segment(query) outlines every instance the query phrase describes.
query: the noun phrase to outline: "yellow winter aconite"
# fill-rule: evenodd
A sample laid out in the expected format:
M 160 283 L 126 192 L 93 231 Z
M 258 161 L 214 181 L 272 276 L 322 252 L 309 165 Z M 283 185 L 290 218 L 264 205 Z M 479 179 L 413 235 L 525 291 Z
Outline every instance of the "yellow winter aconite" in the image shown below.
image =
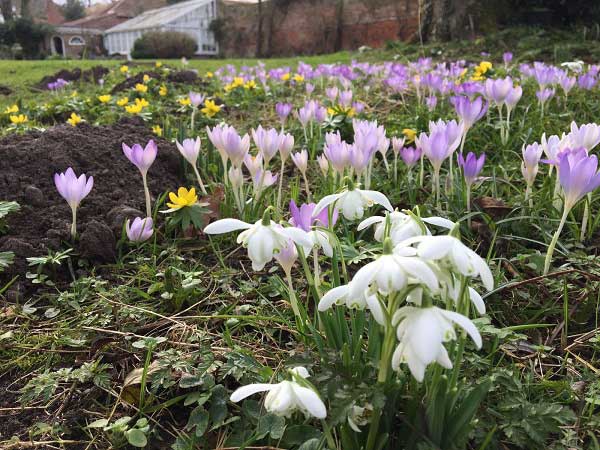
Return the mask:
M 123 97 L 117 101 L 117 105 L 122 107 L 128 104 L 129 102 L 129 98 L 127 97 Z
M 100 95 L 99 97 L 98 95 L 98 100 L 102 103 L 108 103 L 111 99 L 112 98 L 111 95 Z
M 221 110 L 221 106 L 220 105 L 216 105 L 214 101 L 213 100 L 209 100 L 207 99 L 204 104 L 205 104 L 205 107 L 201 109 L 201 112 L 207 116 L 207 117 L 211 118 L 217 114 Z
M 6 113 L 4 114 L 13 114 L 19 112 L 19 108 L 18 105 L 14 104 L 11 106 L 7 106 L 7 107 L 4 112 Z
M 180 98 L 178 101 L 180 105 L 185 106 L 189 106 L 191 103 L 190 99 L 187 97 L 183 98 Z
M 20 115 L 10 115 L 10 119 L 11 123 L 16 125 L 26 123 L 28 120 L 27 116 L 23 114 L 18 114 Z
M 141 103 L 135 102 L 137 103 L 135 103 L 131 105 L 127 105 L 125 106 L 125 110 L 129 113 L 134 114 L 138 114 L 142 111 L 143 107 Z
M 303 75 L 299 74 L 295 74 L 293 78 L 294 81 L 298 83 L 300 83 L 304 81 L 305 79 Z
M 167 86 L 163 84 L 163 85 L 160 86 L 159 91 L 159 95 L 162 96 L 166 96 L 168 92 Z
M 286 81 L 290 80 L 291 76 L 290 73 L 286 73 L 282 75 L 280 76 L 282 77 L 280 77 L 282 81 Z
M 415 139 L 417 134 L 416 130 L 407 128 L 406 128 L 402 130 L 402 134 L 406 137 L 406 142 L 409 143 L 414 142 Z
M 140 83 L 137 83 L 135 86 L 135 90 L 138 92 L 142 93 L 146 93 L 148 89 L 149 88 L 145 85 Z
M 154 125 L 152 128 L 153 133 L 160 137 L 163 133 L 163 130 L 160 125 Z
M 150 81 L 151 77 L 149 75 L 145 74 L 144 74 L 143 78 L 143 82 L 146 83 Z
M 67 121 L 67 123 L 74 127 L 78 125 L 78 124 L 82 122 L 82 118 L 77 114 L 74 112 L 73 112 L 70 117 Z
M 127 73 L 129 71 L 129 67 L 125 65 L 124 65 L 120 67 L 120 72 L 123 73 Z
M 187 189 L 184 187 L 180 187 L 175 195 L 174 191 L 169 193 L 169 199 L 172 201 L 167 203 L 167 206 L 172 209 L 176 210 L 180 209 L 184 207 L 191 206 L 197 203 L 198 199 L 195 188 Z

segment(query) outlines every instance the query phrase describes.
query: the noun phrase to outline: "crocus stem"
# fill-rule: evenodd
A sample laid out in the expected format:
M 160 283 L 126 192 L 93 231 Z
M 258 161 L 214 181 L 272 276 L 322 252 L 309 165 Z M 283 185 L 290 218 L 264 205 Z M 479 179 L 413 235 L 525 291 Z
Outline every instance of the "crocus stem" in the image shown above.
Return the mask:
M 394 183 L 396 186 L 397 182 L 397 164 L 398 156 L 397 152 L 394 152 Z
M 281 158 L 281 167 L 279 175 L 279 182 L 277 198 L 277 209 L 280 210 L 281 208 L 282 188 L 283 181 L 283 177 L 285 165 L 285 159 Z
M 321 294 L 319 289 L 320 281 L 320 268 L 318 258 L 318 249 L 314 247 L 313 252 L 313 264 L 314 280 L 315 288 L 319 296 L 321 298 Z
M 549 271 L 550 265 L 552 260 L 552 256 L 556 245 L 565 223 L 569 213 L 570 209 L 565 206 L 562 217 L 560 221 L 559 225 L 548 248 L 546 258 L 545 257 L 544 270 L 543 275 L 547 275 Z
M 526 187 L 525 196 L 525 202 L 528 203 L 530 208 L 533 208 L 533 199 L 531 198 L 532 188 L 531 184 L 528 183 Z
M 194 130 L 195 120 L 195 116 L 197 108 L 195 107 L 192 108 L 191 121 L 191 128 L 192 132 Z
M 424 175 L 424 155 L 422 152 L 420 159 L 420 164 L 419 183 L 419 187 L 421 188 L 423 187 Z
M 434 168 L 434 180 L 435 199 L 436 205 L 439 209 L 440 205 L 440 172 L 439 168 Z
M 146 173 L 142 173 L 143 182 L 145 195 L 146 209 L 147 217 L 152 217 L 152 213 L 151 202 L 150 194 L 147 182 L 147 178 Z
M 471 215 L 470 217 L 471 209 L 471 185 L 467 183 L 466 186 L 466 206 L 468 217 L 468 227 L 471 228 Z
M 199 172 L 196 166 L 194 164 L 193 168 L 195 173 L 201 190 L 203 194 L 203 195 L 207 195 L 207 193 L 206 189 L 202 180 Z
M 307 178 L 305 171 L 302 174 L 305 186 L 306 193 L 307 197 L 307 200 L 310 201 L 311 195 Z
M 76 208 L 72 208 L 72 217 L 71 232 L 71 236 L 74 240 L 76 236 L 76 224 L 77 210 Z
M 591 204 L 592 198 L 591 193 L 588 193 L 587 197 L 587 201 L 585 203 L 584 208 L 584 212 L 583 214 L 581 227 L 580 242 L 583 242 L 585 239 L 589 218 L 589 205 Z

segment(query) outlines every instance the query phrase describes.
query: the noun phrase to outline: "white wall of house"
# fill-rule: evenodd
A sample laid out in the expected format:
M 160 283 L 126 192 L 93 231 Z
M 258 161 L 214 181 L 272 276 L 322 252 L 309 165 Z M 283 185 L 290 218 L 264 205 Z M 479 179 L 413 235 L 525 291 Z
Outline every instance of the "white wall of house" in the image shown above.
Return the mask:
M 196 55 L 216 55 L 218 51 L 218 45 L 213 35 L 209 30 L 210 23 L 217 17 L 216 0 L 198 0 L 190 2 L 193 9 L 187 9 L 184 14 L 178 14 L 175 8 L 172 15 L 168 14 L 168 7 L 160 10 L 165 10 L 165 14 L 157 14 L 157 17 L 142 21 L 135 18 L 106 31 L 104 38 L 104 44 L 110 54 L 119 54 L 130 57 L 135 41 L 145 33 L 152 31 L 174 31 L 186 33 L 196 40 L 198 46 Z M 176 5 L 185 6 L 185 2 Z M 130 22 L 132 27 L 127 27 Z

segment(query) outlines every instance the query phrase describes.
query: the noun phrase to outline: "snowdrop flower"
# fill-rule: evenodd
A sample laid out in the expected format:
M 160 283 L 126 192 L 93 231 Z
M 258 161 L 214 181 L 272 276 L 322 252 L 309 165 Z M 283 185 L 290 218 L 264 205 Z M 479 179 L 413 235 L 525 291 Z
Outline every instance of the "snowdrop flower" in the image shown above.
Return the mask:
M 248 249 L 248 255 L 252 262 L 253 270 L 258 271 L 263 269 L 265 265 L 273 259 L 274 255 L 282 250 L 287 244 L 289 239 L 296 243 L 305 247 L 312 247 L 312 241 L 306 232 L 296 227 L 283 227 L 270 219 L 270 211 L 268 208 L 262 219 L 252 224 L 247 223 L 237 219 L 228 218 L 219 220 L 208 225 L 203 231 L 207 234 L 221 234 L 239 230 L 245 230 L 237 236 L 237 243 L 241 243 L 244 247 Z
M 455 224 L 450 220 L 440 217 L 432 217 L 420 218 L 420 222 L 414 215 L 405 213 L 395 210 L 389 214 L 390 222 L 390 229 L 389 234 L 393 244 L 396 245 L 405 240 L 412 237 L 431 234 L 422 222 L 442 227 L 448 229 L 452 229 Z M 358 226 L 356 230 L 360 231 L 369 227 L 375 224 L 374 238 L 379 242 L 383 241 L 386 223 L 386 216 L 372 216 L 362 221 Z
M 140 243 L 145 241 L 149 239 L 153 234 L 153 219 L 149 217 L 144 218 L 136 217 L 132 223 L 127 219 L 125 226 L 128 239 L 132 242 L 136 243 Z
M 192 166 L 203 194 L 207 196 L 207 192 L 203 183 L 197 167 L 197 161 L 199 154 L 201 143 L 200 137 L 197 137 L 196 140 L 190 139 L 186 139 L 180 144 L 176 139 L 176 145 L 181 154 Z
M 327 414 L 325 405 L 318 395 L 309 383 L 303 380 L 309 377 L 308 372 L 304 367 L 298 367 L 291 370 L 293 381 L 289 381 L 285 380 L 276 384 L 270 384 L 262 383 L 243 386 L 234 391 L 230 399 L 233 402 L 238 402 L 253 394 L 260 392 L 268 392 L 264 402 L 265 409 L 269 412 L 279 416 L 289 418 L 297 409 L 307 416 L 312 416 L 319 419 L 324 419 Z
M 81 201 L 90 193 L 93 186 L 94 180 L 92 176 L 86 178 L 86 174 L 82 174 L 78 178 L 71 167 L 70 167 L 63 173 L 58 173 L 54 175 L 54 181 L 58 192 L 68 203 L 72 211 L 71 237 L 76 237 L 76 215 L 77 209 Z
M 472 250 L 463 244 L 458 238 L 448 235 L 446 236 L 419 236 L 405 240 L 395 247 L 395 251 L 399 254 L 406 254 L 406 247 L 416 244 L 416 255 L 426 260 L 434 261 L 442 268 L 461 275 L 469 277 L 479 277 L 487 290 L 491 291 L 494 285 L 494 281 L 492 273 L 485 260 Z
M 399 343 L 392 356 L 392 368 L 398 372 L 401 363 L 406 363 L 412 375 L 417 381 L 423 382 L 425 371 L 428 365 L 435 362 L 448 369 L 452 368 L 452 363 L 443 344 L 448 341 L 456 339 L 456 333 L 454 329 L 454 324 L 458 325 L 466 331 L 473 341 L 478 349 L 482 346 L 481 336 L 475 325 L 466 317 L 455 312 L 441 309 L 436 307 L 422 308 L 406 306 L 396 311 L 392 320 L 392 325 L 397 327 L 397 336 Z
M 350 181 L 347 187 L 339 193 L 327 195 L 319 201 L 315 208 L 314 214 L 318 214 L 330 205 L 333 204 L 340 209 L 344 217 L 348 220 L 357 220 L 363 217 L 365 208 L 371 207 L 375 204 L 379 204 L 389 211 L 393 211 L 393 207 L 385 195 L 377 191 L 367 190 L 361 190 L 355 187 Z
M 352 288 L 351 283 L 336 287 L 327 292 L 321 299 L 318 305 L 318 310 L 322 312 L 327 310 L 334 305 L 344 305 L 348 308 L 362 310 L 366 308 L 370 310 L 376 322 L 382 326 L 386 326 L 385 319 L 385 314 L 376 293 L 365 291 L 357 293 L 357 295 L 350 295 Z

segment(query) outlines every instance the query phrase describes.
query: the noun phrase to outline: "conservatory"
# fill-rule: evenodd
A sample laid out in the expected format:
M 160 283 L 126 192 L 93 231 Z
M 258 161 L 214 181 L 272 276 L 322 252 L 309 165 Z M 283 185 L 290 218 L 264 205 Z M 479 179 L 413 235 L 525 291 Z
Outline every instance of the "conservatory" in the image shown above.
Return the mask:
M 130 57 L 135 41 L 145 33 L 152 31 L 174 31 L 186 33 L 195 39 L 198 45 L 196 55 L 216 55 L 218 51 L 218 46 L 213 34 L 209 29 L 209 25 L 217 16 L 216 0 L 191 0 L 161 8 L 147 11 L 106 31 L 104 37 L 104 44 L 110 55 L 118 54 Z

